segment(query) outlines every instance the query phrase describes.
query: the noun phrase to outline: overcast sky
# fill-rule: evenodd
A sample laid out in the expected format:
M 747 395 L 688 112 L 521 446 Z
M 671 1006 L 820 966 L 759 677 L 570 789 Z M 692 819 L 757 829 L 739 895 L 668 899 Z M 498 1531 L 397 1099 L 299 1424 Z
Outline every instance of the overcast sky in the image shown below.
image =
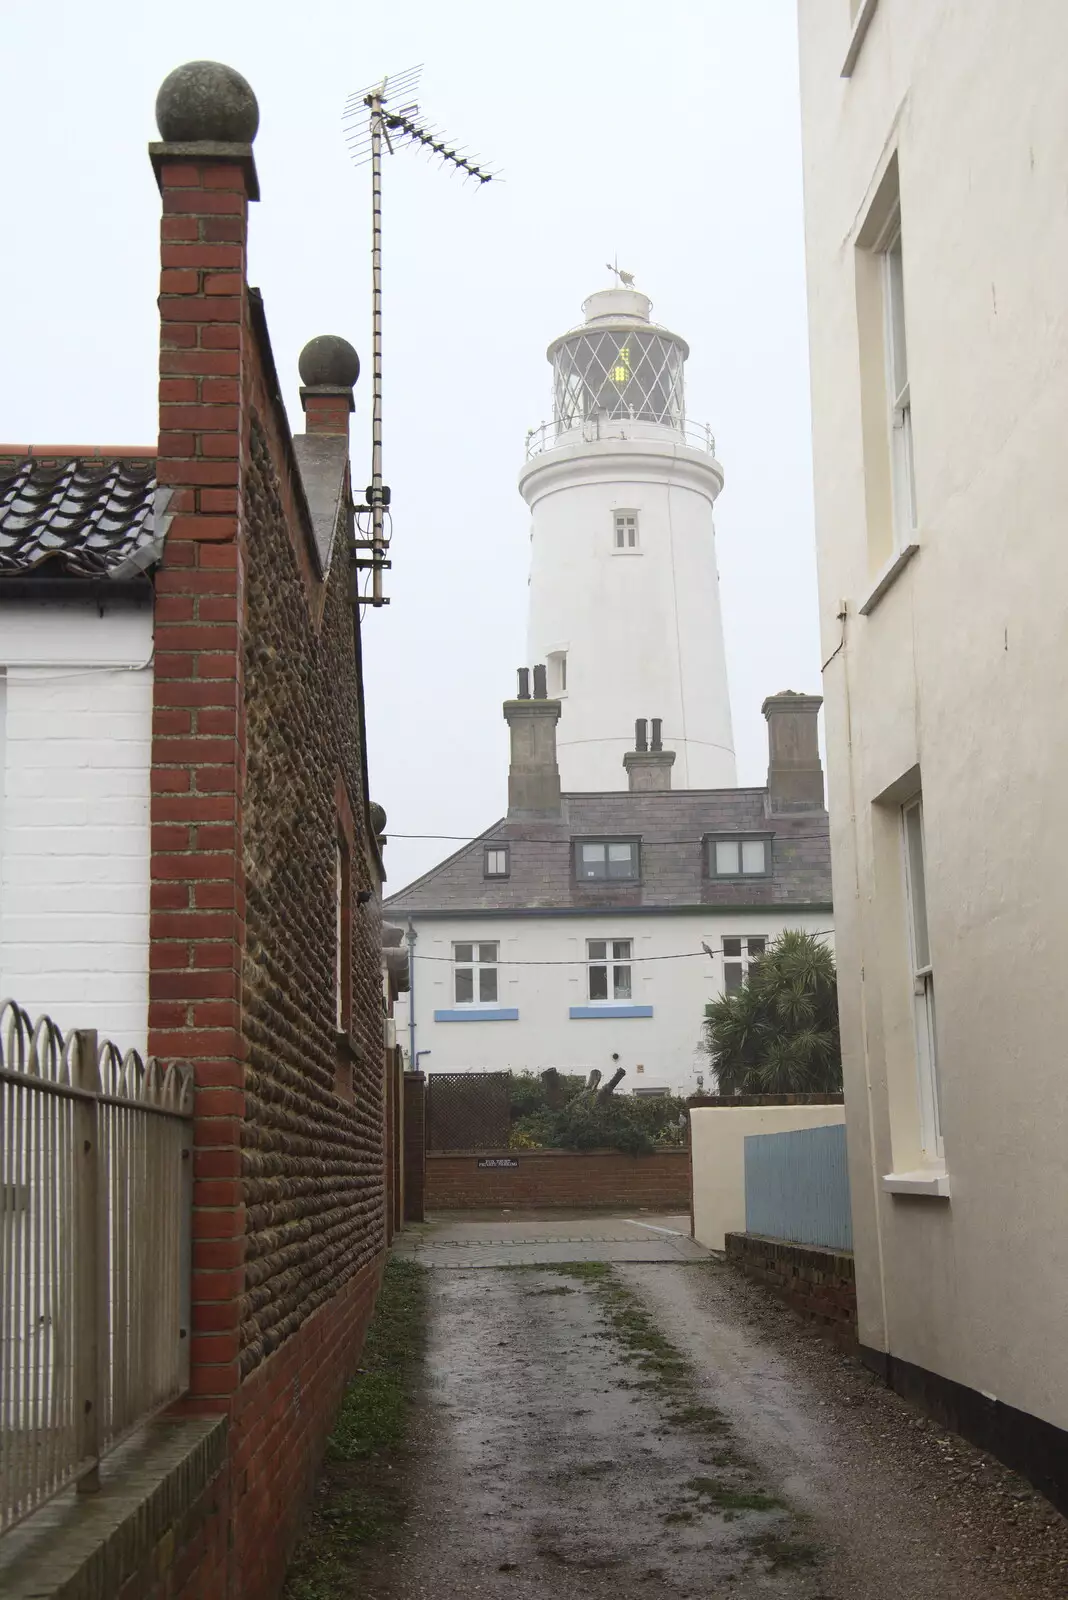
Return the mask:
M 475 834 L 505 811 L 507 739 L 500 708 L 524 659 L 529 517 L 516 489 L 526 429 L 551 415 L 547 342 L 580 318 L 583 298 L 610 281 L 604 264 L 616 254 L 654 301 L 654 315 L 689 340 L 688 416 L 712 423 L 727 481 L 717 506 L 717 538 L 740 783 L 763 783 L 767 762 L 761 699 L 779 689 L 819 690 L 794 0 L 539 0 L 415 0 L 373 6 L 338 0 L 190 0 L 163 9 L 135 0 L 5 0 L 0 74 L 0 129 L 8 158 L 5 245 L 0 261 L 3 314 L 0 437 L 9 442 L 155 444 L 159 198 L 146 153 L 158 83 L 179 62 L 207 56 L 236 66 L 255 88 L 262 116 L 255 150 L 263 200 L 251 210 L 250 279 L 261 288 L 294 431 L 302 431 L 296 359 L 308 337 L 341 332 L 366 358 L 369 341 L 369 176 L 348 163 L 340 118 L 346 95 L 383 73 L 424 62 L 420 101 L 427 115 L 503 170 L 504 182 L 478 189 L 404 151 L 385 173 L 386 481 L 392 486 L 395 536 L 388 608 L 367 614 L 364 628 L 371 793 L 388 809 L 390 834 Z M 386 858 L 392 891 L 457 846 L 393 838 Z M 367 481 L 370 387 L 360 379 L 353 449 L 354 483 Z

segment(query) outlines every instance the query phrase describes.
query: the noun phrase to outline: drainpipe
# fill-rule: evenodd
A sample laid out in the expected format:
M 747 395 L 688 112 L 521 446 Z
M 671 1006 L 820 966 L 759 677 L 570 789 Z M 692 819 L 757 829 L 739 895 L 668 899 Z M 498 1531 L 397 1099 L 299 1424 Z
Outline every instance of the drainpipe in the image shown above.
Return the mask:
M 416 995 L 415 972 L 415 946 L 417 937 L 412 920 L 409 918 L 407 929 L 409 980 L 409 1050 L 410 1070 L 414 1071 L 418 1070 L 418 1059 L 416 1053 L 416 1024 L 415 1003 Z

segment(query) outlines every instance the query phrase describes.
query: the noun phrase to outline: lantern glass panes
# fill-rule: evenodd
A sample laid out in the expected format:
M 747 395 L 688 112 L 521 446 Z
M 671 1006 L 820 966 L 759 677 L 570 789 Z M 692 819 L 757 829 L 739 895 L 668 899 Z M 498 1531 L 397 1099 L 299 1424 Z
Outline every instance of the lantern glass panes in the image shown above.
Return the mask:
M 641 420 L 680 428 L 684 419 L 683 345 L 670 335 L 649 329 L 590 329 L 564 339 L 554 350 L 554 414 L 558 433 L 594 417 Z

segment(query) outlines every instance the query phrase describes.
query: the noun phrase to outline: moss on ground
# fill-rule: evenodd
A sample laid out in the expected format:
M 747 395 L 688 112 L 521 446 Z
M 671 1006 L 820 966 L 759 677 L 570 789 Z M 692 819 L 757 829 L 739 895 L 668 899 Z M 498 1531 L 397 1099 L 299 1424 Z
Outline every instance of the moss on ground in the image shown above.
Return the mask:
M 422 1352 L 425 1327 L 426 1269 L 396 1256 L 389 1261 L 364 1346 L 361 1369 L 346 1390 L 328 1442 L 323 1476 L 289 1568 L 284 1591 L 285 1600 L 349 1600 L 359 1552 L 366 1544 L 404 1519 L 404 1499 L 390 1481 L 390 1470 L 404 1448 L 412 1386 L 411 1373 Z

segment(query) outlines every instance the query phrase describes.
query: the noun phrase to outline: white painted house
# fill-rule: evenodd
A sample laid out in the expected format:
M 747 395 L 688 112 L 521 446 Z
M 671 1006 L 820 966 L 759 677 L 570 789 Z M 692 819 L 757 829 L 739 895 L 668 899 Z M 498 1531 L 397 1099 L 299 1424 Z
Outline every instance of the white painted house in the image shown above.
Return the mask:
M 47 1012 L 62 1029 L 92 1020 L 102 1035 L 144 1052 L 147 1046 L 150 861 L 150 775 L 153 684 L 153 589 L 144 571 L 156 557 L 167 519 L 157 512 L 154 450 L 19 453 L 0 460 L 0 995 L 14 997 L 35 1016 Z
M 737 789 L 712 515 L 724 479 L 710 434 L 686 421 L 683 377 L 688 348 L 681 337 L 650 321 L 650 300 L 631 288 L 590 295 L 585 322 L 549 345 L 554 381 L 554 421 L 530 435 L 519 486 L 532 514 L 529 637 L 535 683 L 521 670 L 519 696 L 503 707 L 512 734 L 508 816 L 385 904 L 386 916 L 407 929 L 412 993 L 398 1004 L 398 1032 L 406 1028 L 409 1063 L 430 1070 L 626 1070 L 624 1089 L 694 1093 L 710 1070 L 700 1044 L 705 1003 L 742 981 L 750 960 L 786 927 L 831 933 L 828 830 L 817 736 L 818 697 L 778 694 L 765 702 L 771 748 L 767 786 Z

